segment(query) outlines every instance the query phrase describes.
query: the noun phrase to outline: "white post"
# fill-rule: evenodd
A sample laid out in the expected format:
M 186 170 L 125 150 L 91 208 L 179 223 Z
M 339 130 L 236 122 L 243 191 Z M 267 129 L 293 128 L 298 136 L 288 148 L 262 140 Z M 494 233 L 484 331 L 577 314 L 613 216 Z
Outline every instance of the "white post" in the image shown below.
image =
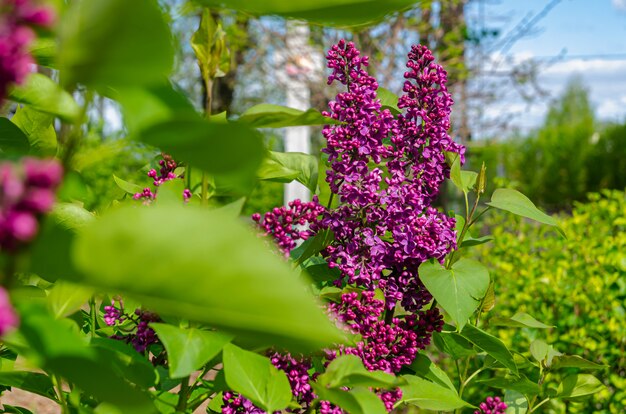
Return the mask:
M 287 57 L 285 67 L 286 77 L 285 75 L 287 100 L 286 105 L 295 109 L 306 110 L 310 107 L 310 91 L 307 84 L 307 79 L 310 79 L 314 68 L 313 50 L 309 45 L 309 28 L 306 24 L 288 21 L 287 28 L 286 53 Z M 286 129 L 284 140 L 285 152 L 300 152 L 309 154 L 311 150 L 310 127 L 291 127 Z M 295 181 L 284 185 L 284 204 L 297 198 L 308 202 L 311 197 L 309 189 L 300 183 Z

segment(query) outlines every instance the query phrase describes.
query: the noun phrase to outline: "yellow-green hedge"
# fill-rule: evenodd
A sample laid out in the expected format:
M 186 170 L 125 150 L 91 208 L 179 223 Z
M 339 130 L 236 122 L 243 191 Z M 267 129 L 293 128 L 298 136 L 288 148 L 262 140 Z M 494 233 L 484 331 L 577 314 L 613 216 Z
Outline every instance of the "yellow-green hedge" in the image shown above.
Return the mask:
M 527 351 L 530 341 L 537 338 L 545 339 L 560 352 L 577 355 L 610 366 L 606 370 L 595 373 L 608 388 L 584 403 L 545 406 L 545 412 L 626 413 L 626 193 L 618 191 L 607 191 L 600 194 L 590 194 L 588 203 L 576 205 L 571 216 L 562 217 L 561 223 L 568 237 L 565 241 L 554 230 L 515 217 L 498 214 L 486 222 L 483 230 L 490 232 L 496 240 L 475 250 L 480 260 L 487 265 L 496 284 L 496 307 L 486 318 L 487 324 L 491 316 L 510 316 L 519 311 L 528 313 L 544 323 L 557 327 L 550 330 L 512 329 L 499 329 L 499 336 L 513 349 Z M 491 327 L 494 332 L 499 328 Z

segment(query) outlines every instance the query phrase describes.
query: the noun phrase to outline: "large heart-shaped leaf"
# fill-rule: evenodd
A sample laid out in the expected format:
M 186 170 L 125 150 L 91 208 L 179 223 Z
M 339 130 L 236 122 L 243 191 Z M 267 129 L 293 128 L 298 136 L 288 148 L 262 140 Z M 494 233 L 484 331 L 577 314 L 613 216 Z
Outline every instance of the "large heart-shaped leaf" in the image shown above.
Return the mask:
M 4 157 L 11 154 L 18 155 L 25 155 L 30 150 L 30 144 L 27 137 L 17 125 L 6 118 L 0 116 L 0 153 Z
M 589 374 L 575 374 L 567 377 L 559 384 L 556 397 L 563 399 L 569 399 L 589 396 L 603 390 L 605 387 L 597 378 Z
M 244 350 L 232 344 L 227 344 L 223 350 L 223 359 L 225 376 L 228 386 L 246 397 L 259 407 L 270 413 L 286 408 L 292 397 L 290 385 L 285 373 L 274 367 L 268 358 L 249 351 Z
M 227 212 L 177 204 L 158 204 L 149 208 L 123 207 L 103 216 L 80 233 L 74 248 L 75 263 L 82 272 L 78 279 L 86 284 L 134 295 L 152 310 L 212 324 L 264 344 L 309 349 L 320 348 L 342 340 L 343 336 L 333 325 L 293 270 L 248 228 Z
M 316 191 L 318 178 L 318 165 L 317 158 L 313 155 L 296 152 L 291 152 L 287 153 L 270 151 L 264 160 L 257 174 L 258 178 L 262 180 L 282 182 L 290 182 L 296 180 L 304 185 L 313 193 Z
M 422 263 L 419 268 L 420 279 L 435 299 L 445 311 L 449 313 L 456 324 L 458 329 L 461 330 L 475 310 L 486 293 L 489 285 L 489 275 L 487 269 L 477 261 L 470 259 L 462 258 L 448 270 L 433 260 Z
M 233 339 L 232 335 L 222 333 L 214 331 L 206 331 L 194 328 L 183 329 L 171 325 L 160 323 L 152 323 L 151 326 L 155 331 L 167 350 L 170 374 L 170 378 L 182 378 L 201 368 L 205 364 L 213 358 L 218 355 L 224 346 Z
M 41 156 L 55 156 L 57 151 L 57 136 L 53 125 L 54 117 L 35 110 L 27 106 L 20 106 L 11 121 L 19 127 L 26 136 L 29 142 L 30 148 L 30 153 Z

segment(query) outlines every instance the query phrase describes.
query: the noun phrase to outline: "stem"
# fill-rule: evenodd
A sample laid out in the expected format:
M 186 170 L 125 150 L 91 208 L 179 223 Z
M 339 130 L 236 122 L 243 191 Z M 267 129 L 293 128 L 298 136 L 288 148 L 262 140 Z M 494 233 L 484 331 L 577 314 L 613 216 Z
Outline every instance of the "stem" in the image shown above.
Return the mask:
M 90 311 L 90 318 L 91 322 L 90 331 L 91 338 L 95 338 L 96 334 L 97 314 L 96 304 L 94 295 L 92 295 L 89 301 Z
M 327 208 L 329 210 L 330 210 L 334 196 L 334 192 L 333 194 L 332 190 L 328 201 Z
M 386 324 L 390 324 L 392 323 L 395 310 L 395 305 L 394 308 L 388 309 L 386 311 L 384 320 Z
M 489 206 L 483 210 L 470 222 L 469 226 L 473 225 L 481 216 L 489 210 L 491 209 L 491 206 Z
M 540 402 L 529 411 L 529 414 L 533 412 L 542 405 L 549 401 L 550 399 L 550 397 L 548 397 L 546 398 Z
M 461 385 L 459 389 L 459 397 L 462 397 L 464 389 L 478 374 L 484 370 L 484 368 L 480 368 L 476 371 L 465 380 Z
M 66 398 L 65 400 L 65 395 L 62 389 L 62 382 L 58 376 L 52 374 L 51 378 L 54 386 L 58 395 L 60 405 L 61 405 L 62 410 L 62 414 L 70 414 L 69 408 L 67 402 Z
M 181 387 L 179 392 L 179 396 L 178 403 L 176 407 L 176 410 L 184 413 L 187 409 L 187 402 L 189 391 L 189 381 L 190 377 L 188 376 L 181 379 Z
M 202 173 L 201 195 L 201 204 L 204 206 L 208 206 L 208 178 L 205 172 Z

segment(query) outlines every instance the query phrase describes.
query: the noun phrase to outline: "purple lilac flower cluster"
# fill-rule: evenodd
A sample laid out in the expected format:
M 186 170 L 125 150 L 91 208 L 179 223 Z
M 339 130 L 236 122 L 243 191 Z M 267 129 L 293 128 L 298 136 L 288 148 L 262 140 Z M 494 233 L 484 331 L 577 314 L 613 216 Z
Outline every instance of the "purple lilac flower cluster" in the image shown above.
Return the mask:
M 115 306 L 116 300 L 112 300 L 110 306 L 105 306 L 103 319 L 108 326 L 118 326 L 127 321 L 132 322 L 130 327 L 120 327 L 120 329 L 112 338 L 132 344 L 135 349 L 141 353 L 145 352 L 150 344 L 157 343 L 157 337 L 155 331 L 148 325 L 152 322 L 159 322 L 160 318 L 157 314 L 139 309 L 136 309 L 133 314 L 126 314 L 123 306 L 123 302 L 119 299 L 119 307 Z
M 365 71 L 369 63 L 352 44 L 342 40 L 331 48 L 327 56 L 328 65 L 333 71 L 328 80 L 329 85 L 336 81 L 347 87 L 329 105 L 330 111 L 324 114 L 342 122 L 323 129 L 328 145 L 323 149 L 331 166 L 326 179 L 333 194 L 339 196 L 339 207 L 329 210 L 312 206 L 310 210 L 293 208 L 305 205 L 299 201 L 266 214 L 262 223 L 259 213 L 252 217 L 275 240 L 287 256 L 301 234 L 292 224 L 301 217 L 299 224 L 310 223 L 306 238 L 320 229 L 331 229 L 335 241 L 322 252 L 330 267 L 339 269 L 342 277 L 334 283 L 339 287 L 349 284 L 362 288 L 363 292 L 343 293 L 340 302 L 328 304 L 328 311 L 345 329 L 360 336 L 358 344 L 325 351 L 328 362 L 342 354 L 359 355 L 367 369 L 396 373 L 413 362 L 418 351 L 429 344 L 433 332 L 442 330 L 443 321 L 438 309 L 423 309 L 433 299 L 420 281 L 417 269 L 421 263 L 431 258 L 442 261 L 456 246 L 455 220 L 432 207 L 442 183 L 449 175 L 445 152 L 457 153 L 464 162 L 464 147 L 454 142 L 448 135 L 451 97 L 446 88 L 446 72 L 434 60 L 431 52 L 423 46 L 414 46 L 409 54 L 403 92 L 397 106 L 405 111 L 395 119 L 389 109 L 383 109 L 377 96 L 378 82 Z M 295 397 L 306 407 L 313 394 L 307 394 L 307 401 L 300 401 L 306 383 L 316 378 L 309 375 L 306 363 L 276 353 L 272 360 L 277 367 L 288 373 Z M 402 395 L 401 389 L 377 392 L 389 412 Z M 343 410 L 326 401 L 320 401 L 319 412 L 323 414 L 341 414 Z M 391 313 L 398 303 L 410 314 L 394 318 Z M 382 289 L 384 300 L 375 299 L 375 288 Z M 225 402 L 234 401 L 231 394 Z
M 291 250 L 295 248 L 298 240 L 306 240 L 318 230 L 318 221 L 325 208 L 319 204 L 317 196 L 314 196 L 312 202 L 303 202 L 299 199 L 289 202 L 287 207 L 284 206 L 275 208 L 271 211 L 264 214 L 262 222 L 260 213 L 253 214 L 252 218 L 264 232 L 264 236 L 271 236 L 277 244 L 282 252 L 288 257 Z
M 0 104 L 5 98 L 9 85 L 22 83 L 31 69 L 34 60 L 29 51 L 29 47 L 35 36 L 32 27 L 48 28 L 54 22 L 54 13 L 48 8 L 39 6 L 35 0 L 0 0 Z
M 32 240 L 37 234 L 39 227 L 39 218 L 51 209 L 55 201 L 55 192 L 62 179 L 63 173 L 62 166 L 55 160 L 44 160 L 32 158 L 24 158 L 20 164 L 15 164 L 7 162 L 0 164 L 0 250 L 14 251 Z
M 378 83 L 365 71 L 368 61 L 352 44 L 341 41 L 327 53 L 328 67 L 334 70 L 328 82 L 338 81 L 347 87 L 347 92 L 339 93 L 326 114 L 344 124 L 326 126 L 323 131 L 328 143 L 322 151 L 328 154 L 331 168 L 326 177 L 332 192 L 338 195 L 342 204 L 336 209 L 327 212 L 320 225 L 334 231 L 335 241 L 325 252 L 330 265 L 338 267 L 347 282 L 369 289 L 379 287 L 383 289 L 390 310 L 399 300 L 408 311 L 417 311 L 431 299 L 419 281 L 417 270 L 418 265 L 431 257 L 441 260 L 456 247 L 455 220 L 431 207 L 441 184 L 450 175 L 444 152 L 464 153 L 464 148 L 448 136 L 451 97 L 446 88 L 446 72 L 434 63 L 432 53 L 424 46 L 413 46 L 407 65 L 411 70 L 405 73 L 404 95 L 400 97 L 398 106 L 407 110 L 395 119 L 388 109 L 382 109 L 376 94 Z
M 0 287 L 0 336 L 17 327 L 19 323 L 19 318 L 14 309 L 10 301 L 9 296 L 6 290 L 2 287 Z
M 327 350 L 327 357 L 330 361 L 339 355 L 350 354 L 359 356 L 369 371 L 380 370 L 390 373 L 398 373 L 403 366 L 410 365 L 416 357 L 418 350 L 424 349 L 430 342 L 430 338 L 433 331 L 440 331 L 443 325 L 442 316 L 434 309 L 417 314 L 411 314 L 401 319 L 394 317 L 389 322 L 382 319 L 385 308 L 383 300 L 374 299 L 375 291 L 363 291 L 360 296 L 357 292 L 346 293 L 342 295 L 340 303 L 331 303 L 328 309 L 346 329 L 362 338 L 355 346 L 351 347 L 342 345 L 336 350 Z
M 253 405 L 251 401 L 240 395 L 236 393 L 229 391 L 223 392 L 222 414 L 267 414 L 263 410 Z
M 498 397 L 487 397 L 487 399 L 479 405 L 479 410 L 474 411 L 474 414 L 504 414 L 508 406 Z
M 182 175 L 178 175 L 175 171 L 177 169 L 178 165 L 174 159 L 168 154 L 162 153 L 161 155 L 162 159 L 159 162 L 160 168 L 158 173 L 156 169 L 150 169 L 147 174 L 153 181 L 154 187 L 159 187 L 164 182 L 183 177 Z M 150 204 L 157 196 L 155 188 L 154 193 L 148 186 L 140 192 L 134 194 L 133 197 L 136 200 L 143 200 L 144 204 Z M 188 189 L 183 190 L 183 197 L 184 201 L 188 201 L 192 196 L 192 192 Z

